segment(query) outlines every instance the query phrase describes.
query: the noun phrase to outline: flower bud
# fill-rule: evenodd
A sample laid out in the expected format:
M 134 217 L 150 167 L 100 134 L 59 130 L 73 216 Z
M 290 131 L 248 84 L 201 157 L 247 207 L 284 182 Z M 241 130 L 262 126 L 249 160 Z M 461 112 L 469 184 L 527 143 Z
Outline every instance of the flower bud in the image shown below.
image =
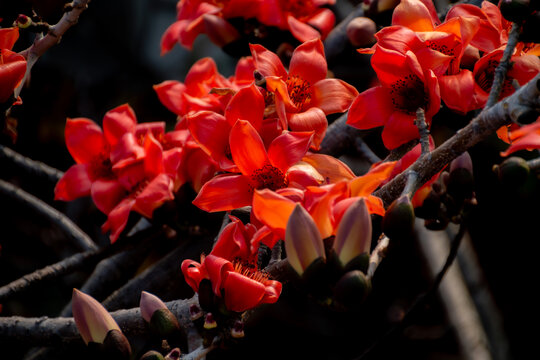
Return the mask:
M 528 165 L 526 161 L 522 158 L 518 157 L 510 157 L 505 160 L 499 165 L 494 165 L 493 170 L 496 174 L 503 185 L 511 187 L 519 187 L 525 183 L 529 175 L 530 170 Z
M 203 21 L 205 32 L 213 43 L 220 47 L 222 47 L 238 39 L 240 36 L 237 30 L 227 21 L 223 18 L 218 16 L 209 14 L 205 14 L 203 17 Z
M 30 17 L 26 15 L 22 14 L 20 14 L 14 22 L 13 25 L 14 26 L 24 29 L 29 27 L 32 23 L 32 21 Z
M 371 282 L 362 271 L 354 270 L 346 273 L 339 279 L 334 289 L 334 300 L 338 306 L 347 309 L 354 309 L 359 307 L 364 302 L 371 290 Z
M 204 329 L 208 330 L 213 329 L 217 327 L 217 323 L 212 313 L 207 313 L 205 317 L 204 325 Z
M 164 360 L 179 360 L 181 356 L 181 352 L 179 348 L 174 348 L 166 355 Z
M 164 360 L 164 358 L 162 354 L 154 350 L 151 350 L 143 354 L 139 360 Z
M 342 266 L 345 267 L 352 260 L 363 254 L 369 253 L 371 245 L 372 233 L 372 229 L 371 218 L 364 198 L 360 198 L 349 207 L 345 212 L 337 229 L 337 233 L 333 244 L 333 248 Z
M 451 162 L 450 167 L 449 177 L 447 185 L 447 193 L 453 197 L 458 204 L 465 199 L 470 199 L 474 196 L 473 192 L 474 188 L 473 170 L 473 166 L 471 158 L 467 151 L 465 152 Z
M 177 319 L 174 315 L 159 298 L 152 294 L 143 291 L 141 295 L 140 306 L 142 316 L 149 324 L 150 328 L 153 332 L 162 336 L 167 336 L 181 329 Z
M 126 359 L 130 359 L 131 353 L 131 348 L 129 342 L 123 333 L 120 330 L 114 329 L 108 332 L 104 340 L 103 345 L 104 352 L 107 359 L 113 359 L 117 360 Z
M 415 218 L 414 209 L 410 199 L 407 195 L 402 195 L 391 204 L 387 210 L 382 222 L 382 231 L 391 239 L 396 239 L 405 237 L 412 233 Z
M 103 344 L 104 341 L 108 333 L 112 330 L 116 330 L 121 331 L 117 323 L 102 305 L 92 297 L 74 288 L 72 298 L 72 311 L 75 322 L 81 336 L 86 344 L 93 342 Z
M 230 333 L 233 338 L 243 338 L 245 334 L 244 333 L 244 325 L 243 321 L 239 320 L 236 320 L 232 328 Z
M 194 304 L 193 303 L 190 307 L 189 311 L 190 313 L 190 320 L 193 321 L 197 320 L 203 316 L 204 314 L 200 307 L 198 305 Z
M 374 36 L 377 31 L 376 25 L 374 21 L 369 18 L 365 17 L 357 17 L 350 21 L 346 28 L 346 33 L 349 40 L 351 44 L 355 47 L 364 47 L 371 46 L 376 40 Z
M 319 259 L 326 260 L 325 253 L 324 244 L 318 229 L 310 215 L 301 205 L 297 204 L 289 218 L 287 224 L 285 238 L 285 248 L 288 261 L 291 266 L 299 275 L 303 274 L 307 267 L 311 265 L 315 260 Z

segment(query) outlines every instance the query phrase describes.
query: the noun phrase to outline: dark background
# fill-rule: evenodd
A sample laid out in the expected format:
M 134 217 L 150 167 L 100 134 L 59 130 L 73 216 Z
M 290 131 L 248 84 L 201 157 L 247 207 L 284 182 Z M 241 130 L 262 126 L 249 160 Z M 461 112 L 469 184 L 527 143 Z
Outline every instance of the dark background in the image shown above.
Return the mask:
M 226 76 L 232 75 L 236 61 L 202 36 L 197 39 L 191 52 L 177 46 L 168 55 L 160 56 L 159 38 L 175 18 L 176 0 L 107 1 L 93 0 L 77 24 L 67 32 L 58 46 L 51 48 L 34 66 L 30 81 L 21 93 L 24 105 L 13 107 L 12 117 L 17 120 L 18 138 L 16 144 L 2 143 L 24 155 L 65 171 L 73 162 L 65 147 L 63 134 L 66 117 L 87 117 L 99 123 L 106 111 L 127 102 L 134 108 L 139 122 L 166 121 L 169 128 L 174 126 L 176 117 L 161 105 L 151 86 L 166 80 L 182 80 L 192 64 L 201 57 L 210 56 L 216 60 L 220 72 Z M 524 186 L 513 188 L 501 186 L 491 169 L 492 164 L 502 162 L 498 154 L 505 146 L 494 136 L 470 150 L 474 162 L 478 205 L 472 216 L 470 233 L 490 290 L 502 317 L 514 360 L 529 357 L 538 353 L 536 344 L 539 324 L 537 285 L 539 197 L 536 177 L 532 175 Z M 412 244 L 397 248 L 381 266 L 373 296 L 368 303 L 370 311 L 350 318 L 325 319 L 326 314 L 319 314 L 324 321 L 311 326 L 304 311 L 308 305 L 290 302 L 288 308 L 271 307 L 264 323 L 237 353 L 240 358 L 301 357 L 324 358 L 350 358 L 356 356 L 353 349 L 376 340 L 395 321 L 394 314 L 406 311 L 418 294 L 427 289 L 429 282 L 419 254 Z M 11 201 L 0 198 L 0 283 L 5 284 L 27 273 L 57 261 L 67 254 L 54 244 L 60 232 Z M 377 353 L 376 358 L 460 359 L 453 334 L 439 305 L 432 302 L 409 329 Z M 86 198 L 67 204 L 53 201 L 52 185 L 19 175 L 6 164 L 1 163 L 0 177 L 11 182 L 36 195 L 63 211 L 100 243 L 108 241 L 99 229 L 105 219 Z M 75 274 L 44 285 L 4 305 L 3 315 L 55 316 L 80 280 Z M 442 138 L 465 124 L 464 117 L 443 112 L 434 122 L 433 134 Z M 8 27 L 19 12 L 27 14 L 32 2 L 0 0 L 1 27 Z M 45 20 L 54 23 L 60 18 L 62 1 L 35 1 L 36 7 Z M 33 35 L 23 32 L 15 50 L 19 51 L 29 46 Z M 376 132 L 370 139 L 380 156 L 384 155 Z M 357 74 L 348 80 L 361 90 L 369 85 L 355 81 Z M 282 321 L 287 317 L 298 317 L 294 326 Z M 350 69 L 341 71 L 337 66 L 333 70 L 339 75 L 346 75 Z M 348 6 L 343 6 L 337 18 L 347 13 Z M 358 73 L 370 73 L 368 68 L 358 67 Z M 192 296 L 184 287 L 181 295 Z M 536 154 L 521 152 L 529 159 Z M 317 334 L 317 325 L 325 328 Z

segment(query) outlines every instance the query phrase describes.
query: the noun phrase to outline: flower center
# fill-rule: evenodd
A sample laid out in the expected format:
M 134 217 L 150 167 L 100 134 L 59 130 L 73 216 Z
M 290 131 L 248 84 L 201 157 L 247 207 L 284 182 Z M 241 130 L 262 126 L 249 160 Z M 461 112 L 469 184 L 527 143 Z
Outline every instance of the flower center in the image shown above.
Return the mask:
M 483 70 L 478 72 L 475 77 L 475 80 L 477 83 L 485 92 L 489 93 L 493 84 L 495 70 L 499 63 L 499 61 L 493 60 L 489 60 L 486 66 Z M 502 86 L 501 97 L 509 96 L 514 90 L 512 83 L 513 78 L 508 76 L 508 73 Z
M 288 76 L 286 83 L 289 96 L 292 101 L 299 109 L 301 111 L 309 105 L 311 99 L 310 86 L 309 82 L 305 81 L 301 77 L 297 76 Z
M 262 168 L 256 170 L 252 173 L 251 178 L 253 182 L 253 187 L 256 189 L 264 189 L 266 188 L 274 191 L 278 189 L 286 187 L 287 183 L 285 176 L 281 170 L 269 164 L 265 164 Z
M 390 93 L 392 98 L 392 103 L 396 109 L 411 115 L 415 115 L 418 108 L 422 108 L 426 109 L 429 100 L 425 92 L 423 82 L 415 75 L 411 74 L 403 79 L 400 79 L 391 85 Z
M 449 48 L 447 45 L 441 44 L 437 44 L 436 42 L 430 41 L 426 41 L 426 45 L 433 50 L 440 52 L 443 54 L 450 56 L 454 56 L 455 55 L 454 50 L 453 48 Z
M 260 283 L 264 283 L 265 281 L 269 279 L 269 275 L 266 272 L 258 270 L 254 264 L 243 262 L 239 259 L 235 259 L 233 262 L 234 270 L 237 273 L 256 281 Z
M 113 178 L 112 164 L 108 155 L 104 153 L 102 153 L 96 157 L 90 162 L 89 167 L 89 173 L 92 181 L 93 180 L 105 178 Z

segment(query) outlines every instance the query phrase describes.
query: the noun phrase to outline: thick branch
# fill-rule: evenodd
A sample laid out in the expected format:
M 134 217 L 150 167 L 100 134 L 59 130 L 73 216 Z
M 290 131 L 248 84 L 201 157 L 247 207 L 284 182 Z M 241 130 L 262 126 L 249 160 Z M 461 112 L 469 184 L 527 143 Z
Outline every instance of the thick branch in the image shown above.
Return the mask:
M 66 236 L 67 239 L 77 247 L 80 251 L 95 250 L 97 247 L 90 237 L 84 232 L 65 215 L 39 199 L 19 188 L 7 182 L 0 180 L 0 194 L 5 195 L 14 200 L 34 210 L 62 230 Z
M 4 159 L 15 165 L 19 168 L 24 171 L 24 173 L 32 177 L 37 177 L 48 180 L 51 183 L 57 183 L 64 173 L 60 171 L 41 162 L 30 159 L 18 153 L 13 150 L 2 145 L 0 145 L 0 159 Z
M 319 152 L 324 154 L 328 154 L 337 157 L 341 156 L 347 151 L 356 145 L 356 138 L 360 136 L 361 131 L 346 124 L 347 118 L 347 112 L 329 125 L 324 138 L 321 144 Z
M 346 31 L 347 26 L 354 18 L 359 17 L 364 15 L 362 4 L 360 4 L 355 7 L 351 13 L 336 26 L 332 30 L 328 35 L 324 42 L 325 52 L 326 57 L 328 62 L 331 62 L 335 57 L 340 55 L 345 47 L 349 40 L 347 36 Z
M 0 339 L 10 339 L 10 341 L 17 341 L 25 345 L 40 346 L 55 346 L 63 344 L 78 342 L 82 344 L 82 340 L 72 317 L 66 317 L 50 318 L 46 317 L 36 318 L 27 318 L 18 316 L 0 318 Z M 139 307 L 126 310 L 120 310 L 110 313 L 114 318 L 126 336 L 131 336 L 144 334 L 148 331 L 148 327 L 140 313 Z M 198 298 L 195 296 L 189 299 L 172 301 L 165 303 L 177 318 L 182 327 L 190 326 L 190 321 L 189 309 L 191 305 L 198 303 Z
M 516 92 L 490 108 L 483 111 L 465 127 L 461 129 L 453 136 L 429 154 L 420 157 L 409 169 L 415 171 L 418 175 L 417 187 L 419 187 L 440 171 L 455 158 L 479 142 L 485 139 L 502 126 L 507 124 L 511 121 L 518 122 L 519 118 L 534 112 L 540 111 L 540 73 Z M 373 194 L 383 200 L 385 204 L 389 204 L 400 195 L 407 181 L 407 172 L 406 170 Z

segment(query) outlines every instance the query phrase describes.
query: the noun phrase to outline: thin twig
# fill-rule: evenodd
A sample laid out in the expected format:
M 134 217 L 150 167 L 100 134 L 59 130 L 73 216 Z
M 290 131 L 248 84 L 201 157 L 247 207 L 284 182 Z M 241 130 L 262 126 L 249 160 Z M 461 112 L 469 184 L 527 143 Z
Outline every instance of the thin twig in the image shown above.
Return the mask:
M 418 173 L 418 187 L 423 184 L 444 168 L 447 164 L 477 143 L 485 139 L 502 126 L 508 124 L 512 121 L 517 122 L 521 116 L 529 116 L 533 112 L 537 112 L 540 107 L 540 73 L 513 94 L 488 109 L 483 111 L 467 125 L 433 151 L 427 156 L 421 156 L 410 168 Z M 400 195 L 407 181 L 407 172 L 403 172 L 374 193 L 374 195 L 380 197 L 385 204 L 389 204 Z
M 19 86 L 14 93 L 16 99 L 18 97 L 24 84 L 29 77 L 32 68 L 39 58 L 49 49 L 58 43 L 67 30 L 72 26 L 77 23 L 80 15 L 87 7 L 90 0 L 74 0 L 70 5 L 71 10 L 64 13 L 64 14 L 57 24 L 51 26 L 48 33 L 44 36 L 39 36 L 29 48 L 19 53 L 27 59 L 27 66 L 25 75 Z
M 379 163 L 382 159 L 379 158 L 367 144 L 362 138 L 358 137 L 355 140 L 356 148 L 358 155 L 365 160 L 371 164 Z
M 386 256 L 390 244 L 390 240 L 386 235 L 382 234 L 378 241 L 377 245 L 370 256 L 369 264 L 366 275 L 368 279 L 372 279 L 374 275 L 376 270 L 382 261 Z
M 421 155 L 426 155 L 430 152 L 429 141 L 429 137 L 430 131 L 429 131 L 425 116 L 425 112 L 423 108 L 418 108 L 416 114 L 416 125 L 418 129 L 421 147 Z
M 330 62 L 336 57 L 340 55 L 348 42 L 349 42 L 346 32 L 347 25 L 355 18 L 358 17 L 363 16 L 364 13 L 363 8 L 361 3 L 352 10 L 350 14 L 337 25 L 331 31 L 326 38 L 324 42 L 325 54 L 327 61 Z
M 97 247 L 90 237 L 84 232 L 64 214 L 55 209 L 36 197 L 13 185 L 0 179 L 0 194 L 7 196 L 13 200 L 25 206 L 34 210 L 62 230 L 68 240 L 81 251 L 95 250 Z
M 493 81 L 489 96 L 485 106 L 485 109 L 489 108 L 495 104 L 498 100 L 502 91 L 502 88 L 508 71 L 510 67 L 510 60 L 513 53 L 518 42 L 521 27 L 518 23 L 513 23 L 511 30 L 509 34 L 507 43 L 501 59 L 497 67 L 496 67 Z
M 63 175 L 63 172 L 44 163 L 30 159 L 22 155 L 7 147 L 0 145 L 0 159 L 4 159 L 15 165 L 22 170 L 28 175 L 32 177 L 38 177 L 44 179 L 53 184 L 58 182 Z

